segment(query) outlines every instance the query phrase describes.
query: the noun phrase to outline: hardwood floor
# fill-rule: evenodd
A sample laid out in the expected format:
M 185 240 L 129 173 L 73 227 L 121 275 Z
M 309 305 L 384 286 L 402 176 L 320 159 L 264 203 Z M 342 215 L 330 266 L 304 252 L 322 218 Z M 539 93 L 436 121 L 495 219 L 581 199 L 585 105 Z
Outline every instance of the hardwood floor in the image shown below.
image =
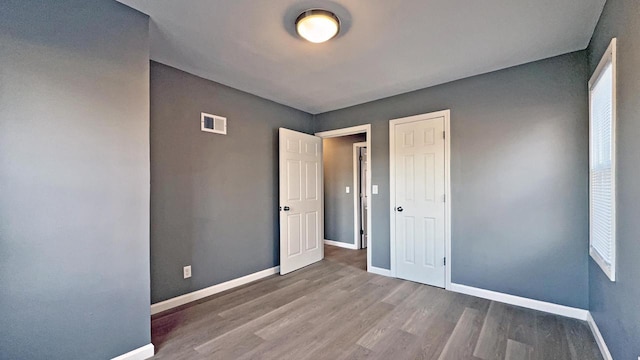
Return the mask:
M 358 250 L 351 250 L 338 247 L 334 246 L 329 246 L 325 245 L 324 252 L 325 250 L 325 259 L 331 261 L 335 262 L 349 266 L 354 267 L 363 271 L 366 271 L 367 265 L 367 253 L 366 249 Z
M 202 300 L 193 304 L 152 317 L 152 341 L 156 349 L 155 360 L 208 359 L 413 359 L 491 360 L 495 359 L 518 360 L 566 359 L 579 360 L 602 359 L 588 326 L 584 322 L 450 292 L 437 288 L 366 273 L 366 250 L 350 250 L 325 245 L 325 260 L 284 276 L 276 275 Z

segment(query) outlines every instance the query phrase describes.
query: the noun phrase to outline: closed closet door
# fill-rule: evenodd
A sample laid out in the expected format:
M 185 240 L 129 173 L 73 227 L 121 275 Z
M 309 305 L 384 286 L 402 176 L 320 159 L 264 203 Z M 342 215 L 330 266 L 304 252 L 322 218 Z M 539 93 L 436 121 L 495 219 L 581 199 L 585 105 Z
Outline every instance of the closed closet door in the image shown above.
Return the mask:
M 445 159 L 444 116 L 392 125 L 394 140 L 394 184 L 395 199 L 394 210 L 396 253 L 395 251 L 396 277 L 440 287 L 445 287 Z

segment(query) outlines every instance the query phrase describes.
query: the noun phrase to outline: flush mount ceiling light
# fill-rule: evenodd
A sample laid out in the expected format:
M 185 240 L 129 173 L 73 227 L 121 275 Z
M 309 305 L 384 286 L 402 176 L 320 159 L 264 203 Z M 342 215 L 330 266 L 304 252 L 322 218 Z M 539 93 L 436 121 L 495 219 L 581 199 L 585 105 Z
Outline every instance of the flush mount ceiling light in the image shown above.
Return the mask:
M 295 24 L 298 35 L 307 40 L 314 43 L 321 43 L 329 40 L 336 36 L 340 29 L 340 22 L 337 16 L 333 13 L 329 11 L 318 9 L 312 9 L 304 12 L 297 17 Z

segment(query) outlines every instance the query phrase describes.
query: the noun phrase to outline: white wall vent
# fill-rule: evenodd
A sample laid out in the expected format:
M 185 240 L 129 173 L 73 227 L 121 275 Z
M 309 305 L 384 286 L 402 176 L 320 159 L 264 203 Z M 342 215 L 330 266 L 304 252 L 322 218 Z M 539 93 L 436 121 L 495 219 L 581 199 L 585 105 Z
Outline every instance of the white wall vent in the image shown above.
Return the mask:
M 227 118 L 219 116 L 205 113 L 201 113 L 201 130 L 207 132 L 215 133 L 220 134 L 227 134 Z

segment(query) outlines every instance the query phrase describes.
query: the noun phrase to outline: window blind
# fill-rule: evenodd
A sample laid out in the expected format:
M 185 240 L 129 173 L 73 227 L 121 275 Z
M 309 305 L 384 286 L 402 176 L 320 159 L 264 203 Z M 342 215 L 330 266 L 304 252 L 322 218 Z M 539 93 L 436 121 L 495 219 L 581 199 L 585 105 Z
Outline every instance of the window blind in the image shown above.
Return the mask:
M 613 147 L 613 73 L 612 64 L 608 63 L 603 69 L 591 90 L 591 114 L 590 118 L 591 124 L 591 152 L 590 156 L 591 226 L 591 246 L 608 266 L 612 266 L 614 246 L 614 204 Z

